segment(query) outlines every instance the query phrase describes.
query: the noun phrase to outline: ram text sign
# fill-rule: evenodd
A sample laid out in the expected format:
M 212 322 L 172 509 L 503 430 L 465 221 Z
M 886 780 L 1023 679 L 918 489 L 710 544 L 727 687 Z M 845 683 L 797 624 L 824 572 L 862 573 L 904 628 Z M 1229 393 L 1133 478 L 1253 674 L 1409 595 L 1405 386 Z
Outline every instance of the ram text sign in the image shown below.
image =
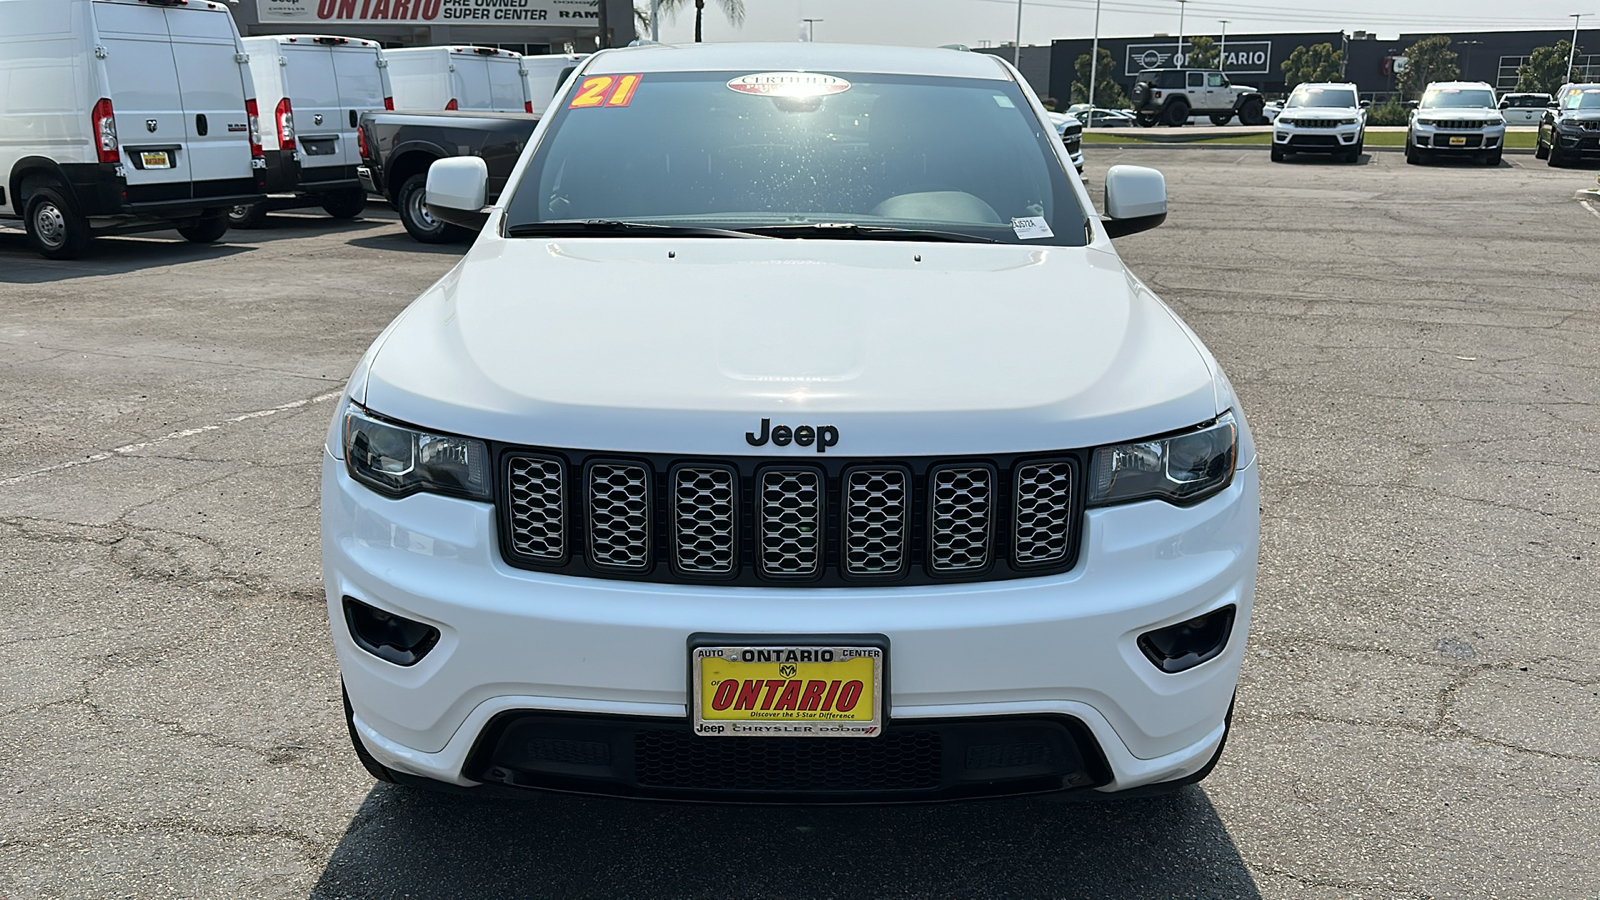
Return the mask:
M 256 0 L 259 19 L 263 24 L 351 24 L 356 25 L 389 24 L 534 25 L 557 27 L 592 28 L 598 24 L 598 0 Z
M 1194 48 L 1185 41 L 1182 53 L 1177 53 L 1176 41 L 1161 43 L 1129 44 L 1126 49 L 1125 76 L 1133 77 L 1145 69 L 1189 66 L 1188 55 Z M 1228 41 L 1221 68 L 1231 74 L 1271 74 L 1271 41 Z

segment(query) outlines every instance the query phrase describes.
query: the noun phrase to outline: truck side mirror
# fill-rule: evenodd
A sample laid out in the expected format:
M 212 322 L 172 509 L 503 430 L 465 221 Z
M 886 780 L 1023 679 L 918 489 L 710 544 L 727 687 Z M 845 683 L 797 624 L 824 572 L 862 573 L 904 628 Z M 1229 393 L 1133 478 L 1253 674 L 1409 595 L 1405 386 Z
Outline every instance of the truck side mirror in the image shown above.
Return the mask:
M 1404 101 L 1403 107 L 1409 110 L 1414 110 L 1418 108 L 1418 101 L 1412 100 Z
M 1506 100 L 1500 100 L 1498 107 L 1501 111 L 1510 108 L 1510 103 Z
M 488 170 L 485 161 L 478 157 L 469 156 L 438 160 L 428 170 L 424 200 L 428 212 L 437 219 L 477 231 L 481 229 L 489 215 L 483 211 L 486 201 Z
M 1139 166 L 1120 165 L 1111 167 L 1106 175 L 1103 226 L 1110 237 L 1115 238 L 1152 229 L 1163 223 L 1167 214 L 1167 198 L 1164 177 L 1158 170 Z
M 1369 109 L 1372 104 L 1372 100 L 1361 100 L 1359 103 L 1360 108 L 1365 109 Z

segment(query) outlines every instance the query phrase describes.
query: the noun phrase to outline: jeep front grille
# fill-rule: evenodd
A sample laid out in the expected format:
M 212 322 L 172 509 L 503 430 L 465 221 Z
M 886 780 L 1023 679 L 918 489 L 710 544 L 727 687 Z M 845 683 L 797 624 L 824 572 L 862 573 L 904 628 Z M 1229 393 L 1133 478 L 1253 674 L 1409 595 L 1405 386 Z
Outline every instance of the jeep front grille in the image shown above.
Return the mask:
M 517 567 L 570 575 L 684 583 L 770 585 L 924 584 L 1016 578 L 1066 571 L 1077 562 L 1084 515 L 1083 484 L 1089 450 L 1066 451 L 1049 456 L 871 459 L 823 456 L 698 458 L 647 454 L 625 459 L 581 451 L 498 447 L 500 480 L 496 498 L 502 556 Z
M 589 553 L 596 566 L 635 570 L 647 568 L 650 563 L 650 516 L 649 475 L 644 466 L 628 464 L 595 463 L 590 466 L 588 482 Z
M 1463 120 L 1439 120 L 1426 123 L 1437 129 L 1452 130 L 1469 130 L 1485 128 L 1490 124 L 1489 121 L 1465 119 Z
M 766 575 L 784 577 L 804 577 L 817 574 L 821 568 L 822 502 L 821 472 L 810 469 L 766 469 L 760 475 L 759 509 L 760 515 L 760 569 Z

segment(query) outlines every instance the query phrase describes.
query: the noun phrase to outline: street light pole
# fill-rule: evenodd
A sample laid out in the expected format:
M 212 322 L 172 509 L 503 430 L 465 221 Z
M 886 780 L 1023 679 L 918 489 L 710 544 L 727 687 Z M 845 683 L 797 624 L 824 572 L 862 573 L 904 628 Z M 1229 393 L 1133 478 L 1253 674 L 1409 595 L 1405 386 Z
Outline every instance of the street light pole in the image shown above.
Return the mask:
M 807 27 L 807 33 L 806 42 L 814 42 L 814 23 L 824 21 L 824 19 L 818 18 L 805 18 L 801 20 Z
M 1017 11 L 1016 39 L 1014 46 L 1014 65 L 1020 72 L 1020 55 L 1022 35 L 1023 11 L 1023 0 L 1018 0 Z
M 1218 67 L 1219 71 L 1225 72 L 1226 31 L 1226 27 L 1230 20 L 1223 19 L 1219 21 L 1222 26 L 1221 37 L 1221 43 L 1218 60 Z
M 1174 66 L 1182 67 L 1183 63 L 1179 61 L 1178 57 L 1182 56 L 1183 52 L 1184 32 L 1184 17 L 1185 5 L 1189 0 L 1176 0 L 1180 6 L 1180 25 L 1175 53 L 1173 62 Z
M 1084 125 L 1084 132 L 1088 133 L 1092 129 L 1093 113 L 1095 106 L 1095 89 L 1097 81 L 1098 45 L 1098 37 L 1100 18 L 1101 0 L 1096 0 L 1094 32 L 1091 54 L 1091 70 L 1088 88 L 1088 102 L 1089 108 Z
M 652 41 L 659 42 L 659 30 L 660 0 L 651 0 L 650 22 L 651 36 Z
M 1567 78 L 1568 83 L 1574 82 L 1573 69 L 1575 58 L 1576 45 L 1580 22 L 1582 17 L 1588 14 L 1570 14 L 1570 17 L 1574 18 L 1574 25 L 1573 34 L 1569 51 L 1569 60 Z

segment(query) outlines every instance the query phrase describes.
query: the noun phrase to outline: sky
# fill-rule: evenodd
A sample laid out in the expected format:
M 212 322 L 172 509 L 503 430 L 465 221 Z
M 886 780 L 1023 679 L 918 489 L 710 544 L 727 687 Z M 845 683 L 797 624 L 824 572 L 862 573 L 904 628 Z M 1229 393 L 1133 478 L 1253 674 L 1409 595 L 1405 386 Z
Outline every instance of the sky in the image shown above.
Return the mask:
M 1366 30 L 1388 39 L 1402 32 L 1543 29 L 1572 29 L 1572 13 L 1596 14 L 1581 20 L 1585 30 L 1600 24 L 1600 0 L 1416 0 L 1186 0 L 1101 0 L 1100 35 L 1179 34 L 1181 8 L 1184 34 L 1219 34 L 1227 18 L 1227 33 Z M 804 18 L 820 19 L 811 25 L 818 41 L 936 46 L 955 42 L 975 47 L 1013 42 L 1016 32 L 1017 0 L 744 0 L 747 16 L 743 28 L 734 28 L 720 9 L 721 0 L 706 0 L 705 40 L 797 41 Z M 1023 0 L 1023 44 L 1047 44 L 1054 38 L 1089 37 L 1094 31 L 1095 0 Z M 686 0 L 677 16 L 663 15 L 661 39 L 669 42 L 693 40 L 693 0 Z M 647 9 L 650 0 L 636 0 Z

